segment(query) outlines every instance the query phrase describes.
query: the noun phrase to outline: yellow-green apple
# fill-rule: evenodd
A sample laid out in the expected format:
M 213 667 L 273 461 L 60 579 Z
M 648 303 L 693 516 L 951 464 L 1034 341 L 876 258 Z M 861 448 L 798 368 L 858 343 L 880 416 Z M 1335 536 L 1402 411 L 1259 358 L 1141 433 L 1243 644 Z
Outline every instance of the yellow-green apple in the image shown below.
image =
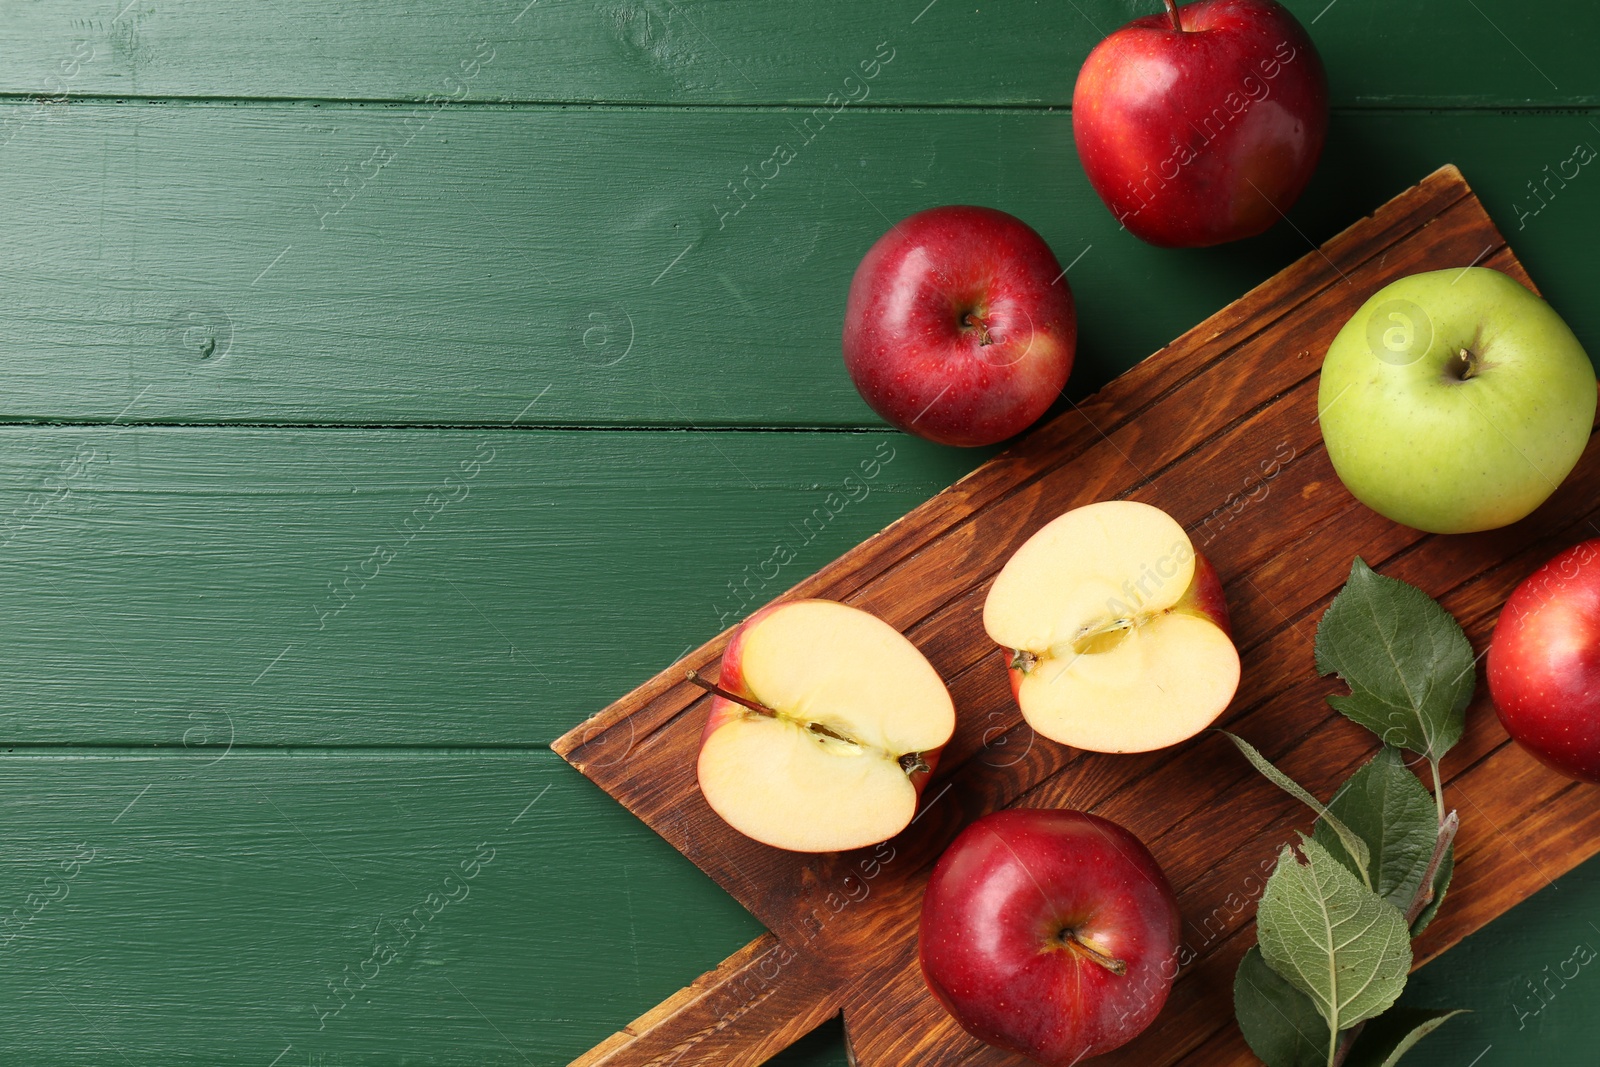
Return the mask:
M 1309 37 L 1293 16 L 1274 0 L 1205 0 L 1180 7 L 1167 0 L 1167 13 L 1138 18 L 1103 39 L 1086 59 L 1075 85 L 1072 110 L 1074 136 L 1084 171 L 1097 192 L 1124 228 L 1150 243 L 1168 247 L 1208 246 L 1261 233 L 1281 217 L 1309 183 L 1322 149 L 1329 115 L 1326 73 Z
M 1322 365 L 1317 414 L 1332 465 L 1345 486 L 1365 505 L 1400 524 L 1435 533 L 1459 533 L 1497 528 L 1522 519 L 1545 500 L 1574 467 L 1587 443 L 1596 410 L 1596 374 L 1581 344 L 1554 309 L 1515 280 L 1493 269 L 1471 267 L 1414 274 L 1386 285 L 1365 302 L 1335 336 Z
M 936 864 L 923 898 L 919 934 L 920 965 L 930 990 L 964 1029 L 983 1041 L 1053 1067 L 1063 1067 L 1122 1046 L 1145 1029 L 1160 1012 L 1177 972 L 1180 919 L 1171 887 L 1150 851 L 1130 832 L 1109 820 L 1078 811 L 1020 809 L 995 812 L 978 820 L 961 833 Z
M 1487 676 L 1494 705 L 1507 732 L 1543 762 L 1566 775 L 1586 782 L 1600 783 L 1600 538 L 1576 545 L 1554 557 L 1517 587 L 1499 614 L 1488 654 Z
M 708 805 L 734 828 L 754 840 L 783 849 L 806 852 L 840 851 L 883 842 L 912 821 L 920 793 L 955 725 L 953 703 L 936 671 L 909 640 L 874 615 L 831 600 L 802 600 L 771 605 L 751 615 L 732 636 L 721 661 L 718 685 L 690 673 L 690 679 L 715 693 L 702 736 L 697 778 Z
M 1156 507 L 1133 501 L 1105 501 L 1073 509 L 1040 529 L 1014 553 L 993 582 L 984 607 L 984 626 L 1008 657 L 1013 689 L 1024 718 L 1040 735 L 1074 747 L 1101 752 L 1141 752 L 1169 746 L 1197 734 L 1224 711 L 1237 689 L 1241 670 L 1219 577 L 1175 519 Z
M 1062 391 L 1072 366 L 1076 343 L 1076 310 L 1063 270 L 1043 238 L 1015 216 L 984 207 L 948 206 L 927 210 L 900 221 L 874 244 L 857 268 L 849 290 L 843 333 L 843 359 L 854 385 L 874 411 L 901 430 L 944 444 L 967 446 L 989 445 L 1017 434 L 1038 419 Z

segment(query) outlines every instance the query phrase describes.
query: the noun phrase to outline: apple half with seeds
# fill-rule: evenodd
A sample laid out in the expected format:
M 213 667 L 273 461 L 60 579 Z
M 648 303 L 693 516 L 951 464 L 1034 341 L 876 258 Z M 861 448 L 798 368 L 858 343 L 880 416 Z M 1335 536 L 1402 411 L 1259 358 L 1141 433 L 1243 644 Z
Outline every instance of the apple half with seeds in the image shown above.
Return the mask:
M 721 661 L 719 683 L 714 685 L 690 671 L 689 679 L 714 693 L 698 759 L 698 782 L 709 806 L 735 829 L 758 842 L 797 852 L 833 852 L 877 844 L 901 832 L 913 819 L 921 791 L 956 723 L 953 702 L 935 669 L 908 639 L 872 614 L 831 600 L 800 600 L 769 606 L 751 616 L 734 633 Z
M 1232 641 L 1222 585 L 1214 567 L 1195 550 L 1186 531 L 1170 515 L 1148 504 L 1120 500 L 1095 503 L 1069 511 L 1040 529 L 1011 557 L 994 581 L 984 607 L 984 628 L 1006 653 L 1013 690 L 1024 718 L 1035 731 L 1051 740 L 1089 751 L 1122 753 L 1151 751 L 1185 740 L 1214 722 L 1231 702 L 1240 678 L 1240 659 Z

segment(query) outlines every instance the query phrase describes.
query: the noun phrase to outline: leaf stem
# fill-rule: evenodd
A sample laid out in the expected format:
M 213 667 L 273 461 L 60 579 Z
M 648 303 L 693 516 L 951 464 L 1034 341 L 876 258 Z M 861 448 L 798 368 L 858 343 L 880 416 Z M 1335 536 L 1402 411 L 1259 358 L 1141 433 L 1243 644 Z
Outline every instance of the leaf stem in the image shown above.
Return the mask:
M 1459 828 L 1458 814 L 1452 810 L 1441 822 L 1434 850 L 1416 894 L 1406 913 L 1406 922 L 1409 927 L 1433 899 L 1433 884 L 1445 853 L 1453 842 Z
M 1434 784 L 1434 792 L 1438 820 L 1442 833 L 1444 824 L 1446 820 L 1442 790 L 1442 784 L 1439 759 L 1431 756 L 1429 760 Z
M 1442 818 L 1435 846 L 1421 883 L 1405 915 L 1407 927 L 1411 926 L 1433 898 L 1433 884 L 1445 853 L 1453 842 L 1459 827 L 1458 814 L 1452 810 L 1448 815 Z M 1343 1032 L 1342 1041 L 1336 1033 L 1330 1045 L 1330 1057 L 1327 1067 L 1342 1067 L 1367 1021 L 1363 1021 Z
M 1355 1042 L 1365 1025 L 1365 1020 L 1339 1034 L 1334 1034 L 1330 1044 L 1337 1043 L 1331 1051 L 1328 1067 L 1340 1067 L 1348 1056 Z

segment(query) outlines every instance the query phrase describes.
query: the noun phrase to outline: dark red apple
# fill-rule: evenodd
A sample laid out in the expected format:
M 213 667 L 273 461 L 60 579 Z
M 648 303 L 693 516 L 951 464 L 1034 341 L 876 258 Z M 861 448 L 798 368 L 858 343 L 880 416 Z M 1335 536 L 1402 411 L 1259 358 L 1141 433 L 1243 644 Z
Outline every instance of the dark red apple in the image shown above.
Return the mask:
M 1076 345 L 1076 319 L 1072 295 L 1056 257 L 1039 234 L 1014 216 L 984 207 L 950 206 L 923 211 L 900 222 L 874 244 L 856 270 L 848 295 L 843 334 L 844 361 L 853 383 L 874 411 L 901 430 L 944 444 L 968 446 L 990 445 L 1015 435 L 1038 419 L 1060 393 L 1071 369 Z
M 1117 1049 L 1144 1030 L 1161 1010 L 1176 974 L 1180 920 L 1170 885 L 1149 851 L 1129 831 L 1101 817 L 1070 810 L 1017 809 L 991 813 L 966 828 L 936 864 L 923 900 L 919 936 L 920 961 L 929 988 L 966 1031 L 983 1041 L 1054 1067 Z
M 1207 246 L 1259 234 L 1287 212 L 1309 182 L 1322 150 L 1329 114 L 1326 74 L 1309 36 L 1289 11 L 1273 0 L 1205 0 L 1180 7 L 1167 0 L 1168 13 L 1136 18 L 1098 44 L 1083 64 L 1075 87 L 1072 114 L 1075 140 L 1084 170 L 1097 193 L 1124 227 L 1149 243 L 1169 247 Z
M 1600 783 L 1600 538 L 1577 545 L 1554 557 L 1517 587 L 1503 608 L 1494 630 L 1487 661 L 1487 675 L 1493 701 L 1506 731 L 1541 761 L 1566 775 L 1586 782 Z

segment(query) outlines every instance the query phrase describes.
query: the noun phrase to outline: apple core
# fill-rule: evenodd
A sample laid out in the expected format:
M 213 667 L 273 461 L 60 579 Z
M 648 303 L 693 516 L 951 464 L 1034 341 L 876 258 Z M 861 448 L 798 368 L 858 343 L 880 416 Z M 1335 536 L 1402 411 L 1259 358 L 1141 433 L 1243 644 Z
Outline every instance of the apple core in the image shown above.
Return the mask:
M 724 654 L 717 684 L 690 672 L 690 681 L 714 694 L 697 764 L 697 777 L 707 804 L 736 830 L 759 842 L 793 851 L 830 852 L 876 844 L 898 833 L 912 820 L 922 788 L 954 728 L 954 708 L 944 684 L 927 660 L 904 636 L 870 613 L 829 600 L 800 600 L 763 608 L 739 627 Z
M 985 630 L 1008 652 L 1014 692 L 1026 721 L 1045 738 L 1102 753 L 1147 751 L 1180 742 L 1211 723 L 1226 707 L 1239 683 L 1239 659 L 1227 629 L 1226 606 L 1214 570 L 1195 551 L 1184 528 L 1160 509 L 1134 501 L 1107 501 L 1075 509 L 1041 528 L 1013 555 L 994 582 L 984 608 Z

